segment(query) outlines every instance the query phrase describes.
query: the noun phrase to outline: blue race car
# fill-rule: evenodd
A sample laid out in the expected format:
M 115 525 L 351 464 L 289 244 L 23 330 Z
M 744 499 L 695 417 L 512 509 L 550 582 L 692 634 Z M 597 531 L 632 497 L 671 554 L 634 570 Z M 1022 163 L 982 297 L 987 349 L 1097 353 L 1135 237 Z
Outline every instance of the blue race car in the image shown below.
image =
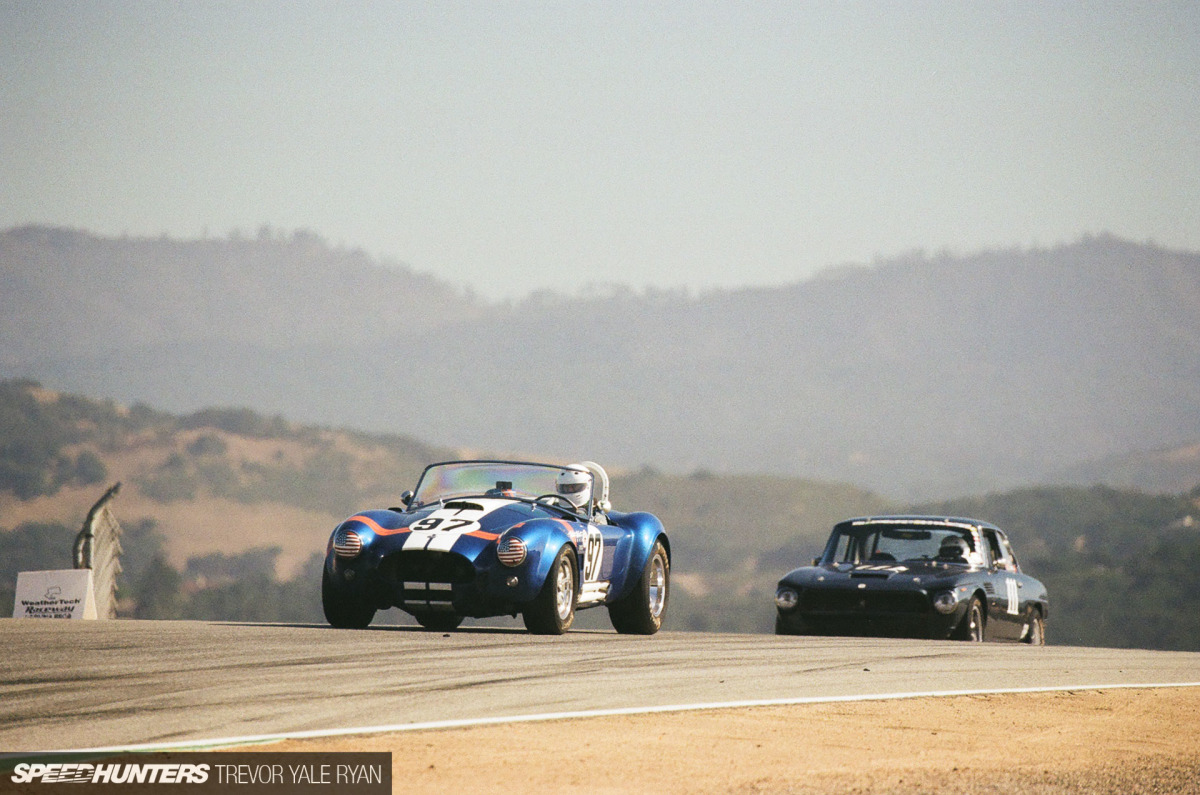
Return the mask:
M 511 461 L 467 460 L 432 464 L 424 470 L 414 491 L 402 494 L 403 507 L 363 511 L 340 523 L 329 539 L 322 577 L 322 604 L 327 621 L 337 628 L 362 628 L 371 624 L 377 610 L 400 607 L 429 630 L 454 630 L 465 617 L 521 616 L 530 633 L 556 635 L 569 630 L 577 610 L 604 604 L 618 633 L 653 634 L 660 629 L 668 604 L 671 552 L 662 523 L 648 512 L 623 513 L 610 509 L 608 475 L 592 461 L 567 466 Z

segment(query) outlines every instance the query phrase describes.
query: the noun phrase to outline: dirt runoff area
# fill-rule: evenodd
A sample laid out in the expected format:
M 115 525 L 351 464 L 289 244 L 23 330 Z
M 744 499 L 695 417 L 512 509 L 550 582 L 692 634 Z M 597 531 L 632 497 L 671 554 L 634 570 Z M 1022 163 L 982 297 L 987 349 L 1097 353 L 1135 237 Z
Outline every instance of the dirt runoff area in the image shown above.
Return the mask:
M 1200 793 L 1200 687 L 963 696 L 603 717 L 286 742 L 256 747 L 264 751 L 390 751 L 393 755 L 393 791 L 399 793 L 700 793 L 947 793 L 1033 793 Z

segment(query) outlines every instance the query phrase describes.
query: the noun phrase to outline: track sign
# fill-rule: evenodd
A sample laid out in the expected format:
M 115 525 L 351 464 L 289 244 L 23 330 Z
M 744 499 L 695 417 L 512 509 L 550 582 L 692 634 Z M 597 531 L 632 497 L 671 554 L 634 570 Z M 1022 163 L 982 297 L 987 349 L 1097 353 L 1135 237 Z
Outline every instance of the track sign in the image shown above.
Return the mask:
M 97 619 L 97 614 L 91 569 L 69 569 L 65 570 L 24 572 L 18 573 L 13 618 L 24 618 Z

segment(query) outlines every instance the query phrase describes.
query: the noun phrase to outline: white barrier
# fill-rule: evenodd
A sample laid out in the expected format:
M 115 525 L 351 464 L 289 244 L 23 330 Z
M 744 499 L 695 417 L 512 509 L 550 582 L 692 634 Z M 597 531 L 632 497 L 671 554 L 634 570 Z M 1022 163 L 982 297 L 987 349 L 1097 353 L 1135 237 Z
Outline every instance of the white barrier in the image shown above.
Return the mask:
M 122 571 L 120 560 L 123 551 L 120 542 L 121 528 L 109 506 L 122 487 L 118 481 L 91 508 L 81 530 L 76 539 L 73 558 L 75 569 L 89 569 L 93 571 L 93 592 L 96 602 L 97 617 L 107 619 L 116 618 L 116 602 L 117 580 Z
M 68 569 L 64 570 L 24 572 L 18 573 L 13 618 L 23 618 L 98 619 L 93 582 L 93 573 L 91 569 Z

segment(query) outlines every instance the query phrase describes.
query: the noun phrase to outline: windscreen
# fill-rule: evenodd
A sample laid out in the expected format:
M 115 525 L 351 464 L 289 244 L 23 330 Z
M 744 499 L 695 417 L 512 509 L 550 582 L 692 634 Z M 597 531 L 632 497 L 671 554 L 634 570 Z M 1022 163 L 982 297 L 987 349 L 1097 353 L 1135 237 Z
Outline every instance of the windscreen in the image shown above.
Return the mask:
M 556 481 L 563 468 L 550 465 L 486 461 L 488 462 L 455 462 L 435 465 L 426 469 L 415 491 L 412 507 L 463 497 L 503 497 L 531 499 L 556 494 Z
M 863 525 L 840 528 L 835 534 L 826 552 L 824 563 L 848 563 L 852 564 L 946 560 L 943 548 L 949 539 L 961 539 L 966 542 L 968 551 L 967 562 L 977 562 L 977 557 L 974 536 L 969 530 L 953 528 Z

